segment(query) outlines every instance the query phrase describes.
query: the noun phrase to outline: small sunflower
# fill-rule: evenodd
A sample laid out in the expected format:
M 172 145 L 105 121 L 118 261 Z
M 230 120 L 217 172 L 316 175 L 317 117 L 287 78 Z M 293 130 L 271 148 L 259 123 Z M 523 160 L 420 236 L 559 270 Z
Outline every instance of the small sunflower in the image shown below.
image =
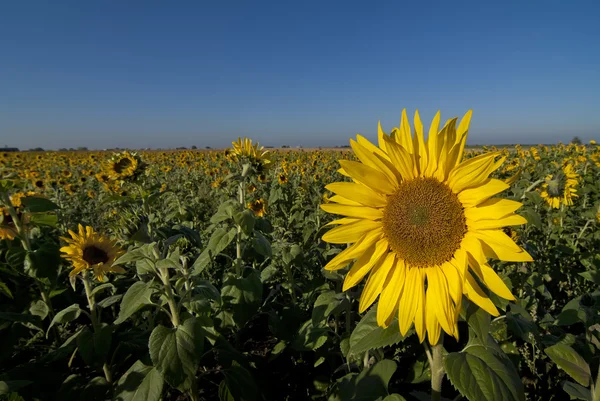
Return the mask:
M 239 137 L 237 141 L 232 142 L 232 147 L 227 155 L 235 160 L 248 160 L 256 170 L 260 172 L 264 168 L 268 168 L 272 164 L 268 154 L 269 151 L 263 149 L 265 148 L 257 143 L 253 143 L 251 139 L 244 137 L 243 139 Z
M 16 227 L 15 226 L 10 215 L 5 207 L 0 207 L 0 240 L 13 240 L 17 235 Z
M 540 193 L 541 196 L 551 208 L 558 209 L 562 205 L 569 206 L 573 205 L 573 198 L 578 196 L 576 187 L 578 183 L 578 176 L 571 164 L 565 164 L 557 174 L 547 176 Z
M 503 159 L 497 160 L 498 153 L 487 153 L 462 161 L 471 115 L 470 110 L 456 128 L 457 118 L 450 120 L 439 130 L 440 116 L 439 111 L 433 120 L 426 141 L 419 113 L 415 113 L 413 137 L 405 110 L 400 125 L 389 136 L 379 127 L 379 147 L 360 136 L 350 142 L 358 161 L 340 160 L 342 174 L 352 178 L 353 182 L 338 182 L 325 186 L 336 195 L 320 207 L 327 212 L 345 216 L 331 223 L 340 225 L 324 234 L 323 241 L 337 244 L 353 244 L 336 255 L 324 268 L 328 270 L 339 270 L 353 262 L 343 284 L 344 291 L 355 286 L 368 275 L 359 303 L 359 312 L 363 312 L 379 298 L 377 309 L 377 323 L 386 328 L 398 316 L 400 331 L 404 336 L 413 324 L 421 342 L 427 333 L 430 344 L 437 344 L 442 330 L 458 338 L 458 319 L 463 295 L 492 315 L 498 315 L 499 311 L 481 288 L 479 282 L 504 299 L 514 300 L 512 293 L 488 263 L 488 258 L 510 261 L 532 261 L 531 256 L 502 231 L 502 227 L 525 224 L 527 219 L 514 213 L 522 204 L 515 201 L 491 197 L 510 187 L 502 181 L 488 176 L 502 165 Z
M 59 250 L 63 253 L 62 257 L 73 264 L 73 269 L 69 276 L 74 276 L 84 271 L 91 270 L 96 278 L 101 282 L 106 280 L 106 273 L 124 273 L 124 269 L 119 266 L 112 266 L 116 259 L 118 259 L 124 252 L 116 245 L 115 241 L 109 239 L 95 232 L 93 228 L 88 226 L 84 228 L 80 223 L 78 233 L 69 230 L 70 238 L 60 237 L 68 244 Z
M 248 203 L 247 207 L 254 212 L 255 215 L 261 217 L 265 215 L 266 213 L 266 203 L 264 199 L 261 198 L 254 201 Z
M 288 178 L 287 177 L 284 173 L 280 173 L 278 176 L 278 181 L 280 185 L 284 185 L 288 182 Z
M 130 180 L 134 179 L 142 172 L 145 167 L 145 165 L 137 153 L 125 151 L 120 153 L 114 154 L 108 162 L 107 169 L 107 173 L 109 177 L 115 180 Z

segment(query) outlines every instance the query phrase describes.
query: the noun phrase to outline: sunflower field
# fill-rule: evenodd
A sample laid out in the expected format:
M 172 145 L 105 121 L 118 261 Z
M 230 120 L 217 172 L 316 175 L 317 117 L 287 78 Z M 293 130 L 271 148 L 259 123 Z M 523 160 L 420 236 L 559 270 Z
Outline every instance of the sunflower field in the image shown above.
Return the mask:
M 600 150 L 595 143 L 470 148 L 465 145 L 472 113 L 441 123 L 439 112 L 425 129 L 417 112 L 411 122 L 403 111 L 399 127 L 384 131 L 380 125 L 375 143 L 358 134 L 347 150 L 266 150 L 248 138 L 239 138 L 226 150 L 87 152 L 1 152 L 0 158 L 0 400 L 109 400 L 130 401 L 187 400 L 253 401 L 270 400 L 384 401 L 467 400 L 600 400 L 600 180 Z

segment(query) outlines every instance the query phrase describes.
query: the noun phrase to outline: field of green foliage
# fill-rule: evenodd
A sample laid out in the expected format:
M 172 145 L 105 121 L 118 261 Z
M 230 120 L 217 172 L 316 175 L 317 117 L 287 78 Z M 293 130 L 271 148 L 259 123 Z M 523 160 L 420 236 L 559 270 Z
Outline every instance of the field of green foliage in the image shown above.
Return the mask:
M 434 350 L 411 330 L 402 336 L 396 319 L 386 328 L 378 326 L 376 304 L 359 314 L 359 301 L 365 281 L 343 292 L 343 282 L 349 268 L 328 271 L 322 268 L 347 246 L 322 241 L 336 217 L 320 208 L 335 196 L 324 186 L 349 179 L 340 173 L 339 159 L 357 160 L 353 151 L 263 151 L 240 141 L 237 147 L 222 151 L 1 153 L 0 159 L 0 400 L 120 400 L 124 401 L 193 400 L 248 401 L 271 400 L 385 401 L 416 400 L 600 400 L 600 253 L 600 179 L 600 152 L 594 143 L 465 151 L 465 160 L 494 151 L 507 158 L 492 175 L 510 185 L 500 196 L 524 203 L 517 213 L 529 223 L 504 229 L 507 235 L 530 254 L 534 262 L 489 261 L 517 300 L 511 302 L 484 290 L 500 313 L 494 317 L 465 298 L 459 311 L 457 339 L 447 334 Z M 440 394 L 432 393 L 432 363 L 436 351 L 444 362 L 433 375 L 443 379 Z

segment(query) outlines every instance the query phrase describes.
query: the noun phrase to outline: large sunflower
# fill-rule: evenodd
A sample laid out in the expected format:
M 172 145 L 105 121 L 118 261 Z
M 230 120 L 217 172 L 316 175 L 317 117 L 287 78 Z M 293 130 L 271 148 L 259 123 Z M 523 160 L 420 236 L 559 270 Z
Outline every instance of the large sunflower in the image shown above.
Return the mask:
M 491 197 L 508 188 L 506 182 L 488 177 L 505 159 L 496 160 L 498 153 L 487 153 L 462 161 L 471 115 L 469 110 L 456 129 L 457 118 L 450 120 L 439 131 L 440 113 L 435 115 L 426 141 L 419 113 L 415 113 L 415 131 L 414 138 L 404 109 L 400 127 L 387 136 L 379 126 L 377 147 L 360 135 L 350 143 L 359 161 L 340 160 L 341 173 L 351 178 L 353 182 L 338 182 L 327 185 L 327 189 L 337 194 L 320 207 L 327 212 L 346 216 L 331 223 L 341 225 L 324 234 L 323 241 L 339 244 L 353 243 L 324 266 L 329 270 L 341 269 L 354 261 L 344 281 L 343 291 L 353 287 L 368 275 L 359 305 L 359 312 L 363 312 L 379 297 L 377 320 L 380 326 L 387 327 L 397 313 L 401 333 L 405 335 L 413 323 L 420 340 L 424 340 L 427 331 L 430 344 L 437 344 L 442 329 L 448 334 L 458 337 L 457 321 L 463 295 L 492 315 L 498 315 L 497 309 L 479 285 L 483 284 L 504 299 L 515 300 L 510 290 L 488 264 L 488 258 L 519 262 L 532 261 L 532 257 L 503 232 L 502 227 L 525 224 L 526 220 L 513 212 L 521 206 L 519 202 Z
M 93 228 L 88 226 L 84 228 L 80 223 L 78 233 L 69 230 L 70 238 L 61 237 L 68 245 L 59 249 L 63 253 L 62 257 L 70 261 L 73 265 L 73 269 L 69 276 L 74 276 L 85 270 L 92 270 L 95 277 L 100 281 L 105 281 L 107 272 L 118 273 L 124 273 L 124 269 L 119 266 L 112 266 L 116 259 L 121 256 L 124 252 L 116 245 L 115 241 L 109 239 L 95 232 Z
M 146 167 L 139 155 L 134 152 L 123 151 L 123 152 L 114 154 L 108 162 L 106 168 L 107 176 L 115 180 L 131 180 L 136 178 L 143 170 Z

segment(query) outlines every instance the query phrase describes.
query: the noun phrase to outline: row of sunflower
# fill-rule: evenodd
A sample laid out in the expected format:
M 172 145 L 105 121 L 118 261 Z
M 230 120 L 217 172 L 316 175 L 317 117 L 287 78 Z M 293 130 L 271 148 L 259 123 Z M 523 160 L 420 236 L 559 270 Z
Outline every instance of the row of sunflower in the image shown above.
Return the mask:
M 411 122 L 403 111 L 399 126 L 387 132 L 379 125 L 375 144 L 359 134 L 347 150 L 268 150 L 248 138 L 239 138 L 226 151 L 192 151 L 0 153 L 0 298 L 4 304 L 0 317 L 0 395 L 10 399 L 231 400 L 413 400 L 417 399 L 522 400 L 562 399 L 568 394 L 594 400 L 600 392 L 596 374 L 600 349 L 599 241 L 600 207 L 600 150 L 594 143 L 504 147 L 466 147 L 472 113 L 442 123 L 439 112 L 426 130 L 417 112 Z

